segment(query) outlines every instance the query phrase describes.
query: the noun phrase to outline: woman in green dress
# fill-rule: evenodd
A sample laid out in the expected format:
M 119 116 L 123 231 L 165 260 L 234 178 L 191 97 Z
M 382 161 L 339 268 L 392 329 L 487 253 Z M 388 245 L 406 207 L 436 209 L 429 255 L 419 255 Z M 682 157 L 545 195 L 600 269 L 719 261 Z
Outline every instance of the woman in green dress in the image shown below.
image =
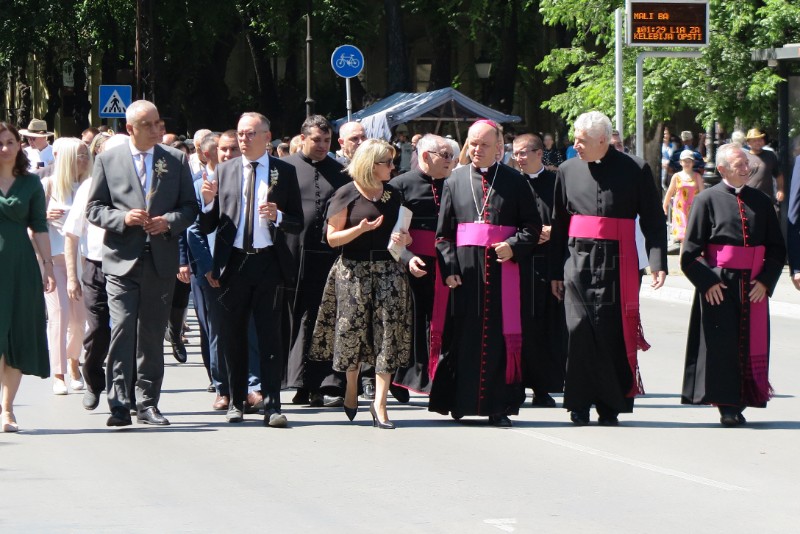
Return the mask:
M 49 293 L 55 289 L 55 285 L 45 209 L 45 195 L 38 177 L 27 172 L 28 160 L 21 148 L 20 134 L 14 127 L 4 122 L 0 122 L 0 385 L 2 389 L 2 412 L 0 422 L 3 432 L 17 432 L 18 427 L 13 410 L 13 402 L 24 373 L 46 378 L 50 375 L 43 290 Z M 43 269 L 39 267 L 28 229 L 32 230 L 33 242 L 42 259 Z

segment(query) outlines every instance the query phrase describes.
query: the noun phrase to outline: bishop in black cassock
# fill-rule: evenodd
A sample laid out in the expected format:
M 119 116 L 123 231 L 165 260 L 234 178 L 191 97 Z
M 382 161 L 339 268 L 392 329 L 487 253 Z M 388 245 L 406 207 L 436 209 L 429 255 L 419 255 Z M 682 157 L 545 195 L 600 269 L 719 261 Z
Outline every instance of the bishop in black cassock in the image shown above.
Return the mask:
M 588 112 L 577 119 L 575 127 L 575 148 L 579 156 L 562 164 L 557 171 L 552 226 L 552 284 L 554 293 L 564 299 L 568 334 L 568 350 L 565 386 L 564 407 L 571 412 L 571 420 L 577 425 L 588 424 L 590 407 L 595 404 L 602 425 L 617 425 L 617 414 L 632 412 L 634 395 L 642 392 L 636 358 L 636 348 L 643 345 L 641 330 L 632 332 L 633 340 L 626 338 L 624 321 L 632 321 L 636 331 L 638 324 L 638 290 L 640 280 L 636 264 L 624 274 L 621 268 L 621 251 L 633 244 L 632 255 L 636 256 L 634 234 L 635 217 L 639 215 L 653 277 L 653 288 L 662 287 L 666 274 L 666 222 L 651 170 L 643 160 L 626 155 L 609 146 L 611 125 L 607 117 L 598 112 Z M 590 220 L 599 230 L 601 222 L 627 230 L 625 241 L 615 238 L 589 236 L 576 230 L 581 221 Z M 626 306 L 626 317 L 622 316 L 621 287 L 636 286 Z
M 518 172 L 498 162 L 502 141 L 499 129 L 493 122 L 478 121 L 470 128 L 468 140 L 471 164 L 456 169 L 444 184 L 437 231 L 437 254 L 445 281 L 452 289 L 443 340 L 443 357 L 437 368 L 430 396 L 429 410 L 459 418 L 466 415 L 488 415 L 491 424 L 503 427 L 511 426 L 508 416 L 518 414 L 520 394 L 519 355 L 521 348 L 521 331 L 515 337 L 504 335 L 504 326 L 515 321 L 508 314 L 514 303 L 509 300 L 520 296 L 516 287 L 504 301 L 502 266 L 503 262 L 517 262 L 530 255 L 532 247 L 537 241 L 541 226 L 532 192 Z M 479 234 L 481 227 L 503 226 L 509 229 L 509 236 L 483 246 L 463 244 L 463 223 Z M 516 324 L 520 322 L 519 302 L 516 302 Z
M 723 426 L 736 426 L 745 422 L 742 412 L 745 407 L 765 407 L 771 393 L 768 378 L 769 348 L 769 332 L 768 299 L 776 285 L 785 261 L 786 250 L 777 217 L 770 198 L 760 191 L 746 185 L 749 175 L 747 156 L 738 145 L 725 145 L 717 152 L 717 165 L 723 180 L 696 197 L 692 206 L 681 256 L 681 268 L 696 288 L 689 326 L 682 398 L 682 404 L 715 404 L 719 409 Z
M 398 369 L 393 379 L 393 394 L 398 397 L 397 387 L 427 395 L 430 391 L 430 376 L 439 360 L 430 363 L 431 328 L 437 279 L 435 247 L 435 235 L 445 178 L 450 174 L 455 161 L 453 152 L 449 144 L 444 138 L 428 133 L 417 141 L 416 152 L 417 164 L 414 169 L 395 178 L 390 183 L 403 194 L 404 205 L 414 213 L 409 230 L 414 241 L 403 255 L 402 260 L 409 268 L 413 307 L 413 334 L 412 361 L 409 367 Z M 447 306 L 446 293 L 443 285 L 439 292 L 442 306 Z M 439 281 L 441 285 L 443 278 L 440 274 Z M 440 354 L 433 354 L 436 359 Z

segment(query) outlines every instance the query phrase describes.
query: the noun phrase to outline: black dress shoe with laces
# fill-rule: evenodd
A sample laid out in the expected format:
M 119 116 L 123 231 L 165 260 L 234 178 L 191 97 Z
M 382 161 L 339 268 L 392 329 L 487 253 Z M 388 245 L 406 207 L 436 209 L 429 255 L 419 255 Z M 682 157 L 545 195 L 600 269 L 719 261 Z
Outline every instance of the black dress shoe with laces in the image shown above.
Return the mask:
M 128 426 L 132 424 L 131 418 L 129 413 L 127 409 L 123 408 L 115 408 L 111 410 L 111 415 L 107 421 L 107 426 L 114 427 L 119 427 Z
M 172 352 L 173 350 L 173 356 L 178 363 L 186 363 L 188 359 L 187 351 L 184 343 L 180 340 L 171 342 Z
M 577 426 L 585 426 L 589 424 L 590 419 L 589 410 L 575 410 L 570 412 L 570 418 L 573 424 Z
M 320 408 L 324 406 L 324 398 L 322 393 L 318 392 L 313 392 L 308 395 L 308 405 L 313 408 Z
M 619 421 L 617 416 L 602 416 L 598 418 L 598 424 L 601 426 L 619 426 Z
M 374 384 L 365 384 L 363 387 L 363 393 L 362 397 L 367 400 L 374 400 L 375 398 L 375 388 Z
M 167 426 L 171 424 L 160 412 L 156 407 L 150 407 L 137 413 L 137 423 L 161 426 Z

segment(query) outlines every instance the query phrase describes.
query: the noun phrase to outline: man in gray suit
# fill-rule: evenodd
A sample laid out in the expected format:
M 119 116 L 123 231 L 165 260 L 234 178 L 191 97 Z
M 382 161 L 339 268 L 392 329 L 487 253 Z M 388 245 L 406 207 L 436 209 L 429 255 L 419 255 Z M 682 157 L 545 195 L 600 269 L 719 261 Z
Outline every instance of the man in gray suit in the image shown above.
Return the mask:
M 187 159 L 183 152 L 159 144 L 159 112 L 151 102 L 140 100 L 131 104 L 126 111 L 126 128 L 130 136 L 129 143 L 104 152 L 96 159 L 87 209 L 87 220 L 105 230 L 102 267 L 105 274 L 112 328 L 107 368 L 107 393 L 111 413 L 107 426 L 126 426 L 131 424 L 130 412 L 132 405 L 129 388 L 135 370 L 137 420 L 144 424 L 169 425 L 158 409 L 164 367 L 163 338 L 167 323 L 178 266 L 178 237 L 194 220 L 198 209 Z

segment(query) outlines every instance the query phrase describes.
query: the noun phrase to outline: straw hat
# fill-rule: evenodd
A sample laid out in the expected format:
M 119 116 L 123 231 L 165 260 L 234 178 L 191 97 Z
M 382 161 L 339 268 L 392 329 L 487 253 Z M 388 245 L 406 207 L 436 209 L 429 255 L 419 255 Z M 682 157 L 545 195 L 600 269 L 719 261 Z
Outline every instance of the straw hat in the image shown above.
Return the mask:
M 767 135 L 759 129 L 757 128 L 752 128 L 747 132 L 746 136 L 746 140 L 756 139 L 760 139 L 765 137 Z
M 19 133 L 23 136 L 30 137 L 42 137 L 46 138 L 54 135 L 53 132 L 47 132 L 47 125 L 46 121 L 39 119 L 32 119 L 28 125 L 27 129 L 21 129 Z

